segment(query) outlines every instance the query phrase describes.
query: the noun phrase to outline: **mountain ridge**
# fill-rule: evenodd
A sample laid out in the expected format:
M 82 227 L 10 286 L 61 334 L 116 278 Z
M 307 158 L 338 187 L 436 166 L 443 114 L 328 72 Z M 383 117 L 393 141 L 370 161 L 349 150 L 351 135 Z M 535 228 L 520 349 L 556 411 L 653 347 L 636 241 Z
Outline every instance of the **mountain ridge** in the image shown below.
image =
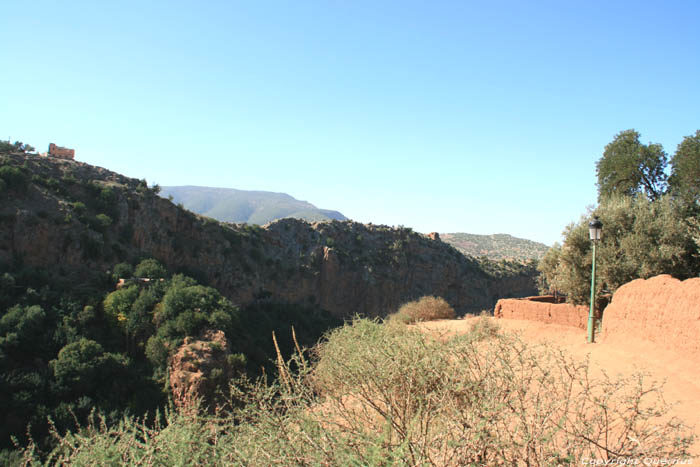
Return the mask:
M 232 188 L 189 185 L 161 187 L 161 196 L 170 198 L 190 211 L 225 222 L 244 223 L 263 225 L 278 219 L 289 217 L 312 221 L 348 220 L 343 214 L 335 210 L 321 209 L 307 201 L 299 200 L 286 193 L 257 190 L 243 190 Z
M 506 260 L 524 262 L 541 259 L 550 247 L 542 243 L 527 239 L 516 237 L 509 234 L 500 233 L 487 235 L 473 234 L 461 232 L 454 233 L 440 233 L 442 240 L 450 244 L 466 255 L 477 258 L 485 257 L 491 260 Z

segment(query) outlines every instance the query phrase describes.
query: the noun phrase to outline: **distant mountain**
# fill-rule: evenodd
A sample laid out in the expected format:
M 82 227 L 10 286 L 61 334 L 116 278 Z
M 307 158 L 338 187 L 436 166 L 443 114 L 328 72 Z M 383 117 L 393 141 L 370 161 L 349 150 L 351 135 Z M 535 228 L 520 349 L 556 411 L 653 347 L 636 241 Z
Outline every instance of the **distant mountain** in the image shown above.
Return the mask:
M 493 260 L 499 260 L 503 259 L 519 261 L 526 261 L 532 259 L 540 259 L 550 247 L 547 245 L 530 240 L 519 238 L 506 234 L 480 235 L 464 233 L 445 233 L 440 235 L 443 241 L 453 246 L 464 254 L 474 257 L 480 257 L 484 256 Z
M 250 191 L 227 188 L 218 188 L 194 186 L 167 186 L 161 188 L 160 196 L 167 197 L 172 196 L 174 202 L 182 205 L 190 211 L 225 222 L 243 223 L 263 225 L 277 219 L 286 218 L 294 218 L 312 221 L 348 220 L 345 216 L 337 211 L 320 209 L 308 202 L 298 200 L 287 194 L 261 191 Z

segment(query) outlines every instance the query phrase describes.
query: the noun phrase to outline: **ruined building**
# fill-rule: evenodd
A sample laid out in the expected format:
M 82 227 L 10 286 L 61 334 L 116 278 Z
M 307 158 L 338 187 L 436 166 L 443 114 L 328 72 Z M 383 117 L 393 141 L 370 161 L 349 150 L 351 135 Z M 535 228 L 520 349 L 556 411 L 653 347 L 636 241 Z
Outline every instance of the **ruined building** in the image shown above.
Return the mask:
M 67 160 L 74 160 L 75 150 L 58 146 L 53 143 L 50 143 L 48 152 L 48 156 Z

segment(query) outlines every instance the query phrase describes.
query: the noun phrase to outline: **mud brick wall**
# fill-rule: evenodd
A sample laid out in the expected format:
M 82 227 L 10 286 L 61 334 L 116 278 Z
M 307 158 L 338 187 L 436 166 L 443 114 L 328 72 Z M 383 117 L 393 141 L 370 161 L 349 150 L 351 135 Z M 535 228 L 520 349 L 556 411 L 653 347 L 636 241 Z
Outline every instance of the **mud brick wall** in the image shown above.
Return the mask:
M 544 302 L 537 299 L 537 296 L 524 299 L 502 299 L 498 301 L 494 310 L 494 316 L 498 318 L 529 320 L 575 327 L 586 329 L 589 310 L 584 306 L 576 306 L 564 303 L 557 304 Z
M 665 348 L 700 358 L 700 277 L 681 281 L 668 275 L 661 275 L 648 279 L 639 279 L 625 284 L 616 291 L 610 304 L 605 310 L 603 321 L 603 341 L 645 340 Z

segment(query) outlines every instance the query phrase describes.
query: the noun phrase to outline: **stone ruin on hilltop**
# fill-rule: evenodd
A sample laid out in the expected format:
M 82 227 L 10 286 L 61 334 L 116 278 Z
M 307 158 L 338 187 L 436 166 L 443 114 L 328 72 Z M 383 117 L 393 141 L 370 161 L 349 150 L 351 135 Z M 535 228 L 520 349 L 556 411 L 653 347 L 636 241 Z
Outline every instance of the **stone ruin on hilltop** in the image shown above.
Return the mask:
M 53 143 L 50 143 L 48 151 L 47 156 L 67 160 L 74 160 L 75 154 L 75 150 L 73 149 L 58 146 Z

